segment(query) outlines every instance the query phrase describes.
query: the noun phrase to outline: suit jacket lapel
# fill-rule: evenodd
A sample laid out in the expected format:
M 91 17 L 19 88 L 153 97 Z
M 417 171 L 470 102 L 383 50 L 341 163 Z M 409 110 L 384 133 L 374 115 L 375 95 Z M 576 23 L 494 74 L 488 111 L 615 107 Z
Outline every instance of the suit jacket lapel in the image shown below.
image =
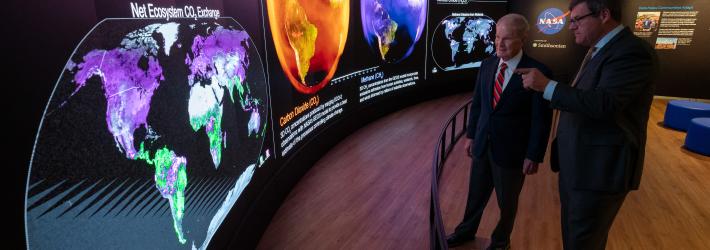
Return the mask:
M 522 79 L 520 75 L 513 73 L 506 87 L 503 92 L 501 99 L 503 99 L 511 94 L 516 92 L 523 87 L 522 83 Z M 525 54 L 523 54 L 520 61 L 515 69 L 520 68 L 529 68 L 527 57 Z
M 503 91 L 497 107 L 501 106 L 508 98 L 511 94 L 516 92 L 520 89 L 523 88 L 522 83 L 522 78 L 517 74 L 513 74 L 512 73 L 511 78 Z M 527 63 L 527 55 L 523 54 L 521 59 L 517 66 L 517 68 L 526 68 L 530 66 Z
M 604 56 L 614 45 L 614 43 L 618 42 L 621 38 L 625 36 L 630 32 L 626 26 L 625 28 L 611 39 L 601 50 L 597 51 L 595 56 L 588 62 L 586 66 L 581 73 L 579 83 L 574 88 L 582 88 L 583 84 L 585 88 L 588 83 L 582 82 L 585 78 L 585 75 L 596 70 L 601 62 Z

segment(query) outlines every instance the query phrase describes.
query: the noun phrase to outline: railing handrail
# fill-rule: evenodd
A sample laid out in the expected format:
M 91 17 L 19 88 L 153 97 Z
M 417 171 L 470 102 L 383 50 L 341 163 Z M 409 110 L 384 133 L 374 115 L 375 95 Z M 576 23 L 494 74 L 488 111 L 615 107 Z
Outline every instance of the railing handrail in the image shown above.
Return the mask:
M 441 211 L 439 204 L 438 185 L 444 163 L 452 150 L 454 145 L 465 132 L 468 124 L 468 111 L 472 102 L 469 100 L 466 104 L 462 105 L 455 113 L 451 115 L 441 131 L 434 154 L 432 172 L 430 210 L 429 218 L 430 224 L 430 249 L 447 249 L 446 236 L 443 224 Z M 459 114 L 463 114 L 462 125 L 460 131 L 456 131 L 456 122 Z M 450 138 L 446 138 L 448 129 L 451 128 Z M 449 139 L 447 144 L 447 139 Z

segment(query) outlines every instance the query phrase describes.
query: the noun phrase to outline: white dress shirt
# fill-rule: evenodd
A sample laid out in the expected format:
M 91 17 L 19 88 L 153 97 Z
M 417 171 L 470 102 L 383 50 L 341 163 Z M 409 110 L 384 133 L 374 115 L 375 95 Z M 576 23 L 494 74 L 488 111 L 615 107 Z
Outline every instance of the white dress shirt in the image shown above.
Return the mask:
M 496 78 L 499 73 L 501 68 L 502 63 L 506 63 L 507 64 L 507 68 L 504 72 L 504 81 L 502 87 L 502 91 L 504 91 L 514 72 L 518 65 L 521 60 L 523 53 L 521 49 L 515 56 L 511 58 L 507 61 L 505 61 L 501 58 L 499 62 L 498 67 L 496 71 Z

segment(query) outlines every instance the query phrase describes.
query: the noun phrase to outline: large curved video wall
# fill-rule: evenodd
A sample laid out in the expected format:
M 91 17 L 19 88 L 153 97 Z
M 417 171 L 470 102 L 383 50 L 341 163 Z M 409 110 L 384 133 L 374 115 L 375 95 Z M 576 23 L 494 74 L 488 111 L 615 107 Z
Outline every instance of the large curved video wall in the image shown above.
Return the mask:
M 74 22 L 56 22 L 51 29 L 64 35 L 53 38 L 62 50 L 42 54 L 65 59 L 50 72 L 57 72 L 52 81 L 41 83 L 51 90 L 38 128 L 27 176 L 25 202 L 25 229 L 28 248 L 205 248 L 209 246 L 253 246 L 291 185 L 332 145 L 362 124 L 399 107 L 443 93 L 470 89 L 481 60 L 494 53 L 495 20 L 506 12 L 506 1 L 477 3 L 466 1 L 430 0 L 366 0 L 164 1 L 83 1 L 65 11 L 53 14 L 53 18 L 66 16 Z

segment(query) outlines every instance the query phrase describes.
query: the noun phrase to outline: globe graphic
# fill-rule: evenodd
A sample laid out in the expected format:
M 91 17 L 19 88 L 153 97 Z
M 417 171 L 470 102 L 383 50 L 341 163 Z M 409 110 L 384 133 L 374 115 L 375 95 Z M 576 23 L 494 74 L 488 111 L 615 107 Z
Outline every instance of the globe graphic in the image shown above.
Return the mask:
M 361 9 L 361 16 L 363 28 L 363 32 L 367 42 L 371 49 L 379 56 L 382 61 L 390 63 L 396 63 L 406 58 L 412 53 L 414 46 L 422 35 L 425 24 L 427 9 L 427 3 L 423 0 L 362 0 L 360 5 Z
M 306 94 L 313 94 L 325 87 L 335 73 L 339 60 L 344 48 L 348 33 L 350 6 L 350 0 L 333 0 L 329 1 L 313 0 L 267 0 L 268 19 L 277 55 L 281 66 L 289 81 L 297 91 Z
M 477 16 L 448 16 L 441 21 L 434 31 L 431 44 L 433 61 L 438 68 L 445 71 L 450 71 L 471 68 L 480 67 L 481 61 L 486 58 L 495 54 L 495 21 L 489 17 L 484 15 Z
M 205 247 L 250 181 L 258 166 L 267 126 L 268 95 L 265 72 L 255 45 L 243 27 L 232 18 L 217 18 L 207 22 L 190 19 L 165 20 L 151 19 L 106 19 L 96 25 L 76 47 L 60 76 L 42 119 L 30 165 L 26 198 L 26 223 L 28 243 L 33 248 L 66 248 L 55 244 L 65 243 L 72 248 L 126 248 L 185 249 Z M 207 189 L 218 184 L 221 188 Z

